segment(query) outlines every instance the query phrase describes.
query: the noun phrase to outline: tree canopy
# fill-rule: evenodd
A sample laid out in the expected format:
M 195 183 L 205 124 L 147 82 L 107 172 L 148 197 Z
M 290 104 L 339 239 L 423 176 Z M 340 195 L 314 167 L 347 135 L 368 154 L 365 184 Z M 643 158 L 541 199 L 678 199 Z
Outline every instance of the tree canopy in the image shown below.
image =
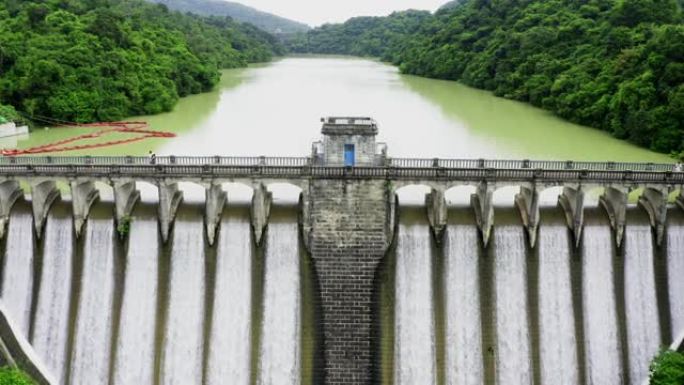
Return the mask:
M 248 63 L 268 60 L 275 54 L 282 53 L 282 48 L 272 36 L 250 25 L 237 23 L 227 17 L 202 17 L 171 12 L 165 6 L 149 4 L 139 0 L 3 0 L 0 4 L 0 104 L 9 104 L 31 116 L 43 116 L 73 122 L 107 121 L 118 120 L 130 115 L 151 114 L 172 110 L 179 97 L 209 90 L 219 81 L 219 69 L 244 66 Z
M 678 0 L 466 0 L 456 7 L 447 7 L 432 15 L 413 11 L 394 14 L 384 18 L 354 18 L 343 24 L 321 26 L 288 43 L 294 51 L 376 56 L 396 64 L 404 73 L 459 81 L 471 86 L 492 91 L 497 95 L 526 102 L 549 110 L 570 121 L 604 130 L 617 137 L 660 152 L 680 152 L 684 150 L 684 16 Z

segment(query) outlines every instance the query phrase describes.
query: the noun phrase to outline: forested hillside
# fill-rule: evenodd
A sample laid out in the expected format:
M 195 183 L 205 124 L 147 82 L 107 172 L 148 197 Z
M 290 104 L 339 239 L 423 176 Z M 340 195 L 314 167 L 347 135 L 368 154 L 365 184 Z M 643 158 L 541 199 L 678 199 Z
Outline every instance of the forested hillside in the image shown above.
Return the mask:
M 210 90 L 219 80 L 219 69 L 244 66 L 251 62 L 267 61 L 282 49 L 273 37 L 253 26 L 237 23 L 228 18 L 191 16 L 169 11 L 165 6 L 149 4 L 139 0 L 2 0 L 0 5 L 0 104 L 10 105 L 29 115 L 79 122 L 118 120 L 130 115 L 151 114 L 171 110 L 181 96 Z
M 288 19 L 252 8 L 239 3 L 221 0 L 148 0 L 150 1 L 167 5 L 170 9 L 193 13 L 208 16 L 229 16 L 238 21 L 252 24 L 270 33 L 279 34 L 287 34 L 307 31 L 310 27 L 305 24 Z
M 549 110 L 568 120 L 602 129 L 618 137 L 661 152 L 682 152 L 684 135 L 684 29 L 682 11 L 677 0 L 468 0 L 462 6 L 443 10 L 426 18 L 413 12 L 397 14 L 360 25 L 358 18 L 341 25 L 326 26 L 313 30 L 292 45 L 297 51 L 379 56 L 399 66 L 402 72 L 421 76 L 457 80 L 472 86 L 493 91 L 498 95 L 531 103 Z M 378 36 L 390 36 L 382 44 L 376 44 Z
M 419 31 L 421 27 L 429 22 L 432 16 L 428 11 L 406 11 L 394 13 L 387 17 L 361 17 L 353 18 L 343 24 L 327 24 L 312 30 L 304 35 L 300 35 L 288 42 L 288 46 L 291 51 L 301 53 L 310 52 L 328 54 L 343 54 L 380 57 L 390 60 L 398 56 L 410 41 L 409 36 Z

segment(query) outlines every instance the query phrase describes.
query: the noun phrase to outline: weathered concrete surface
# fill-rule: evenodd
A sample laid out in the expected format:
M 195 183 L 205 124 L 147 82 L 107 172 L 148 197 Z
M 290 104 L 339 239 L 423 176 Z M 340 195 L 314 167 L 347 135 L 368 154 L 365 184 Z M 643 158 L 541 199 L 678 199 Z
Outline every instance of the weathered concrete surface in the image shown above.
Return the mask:
M 331 180 L 311 182 L 310 189 L 311 252 L 320 287 L 321 325 L 325 355 L 323 370 L 326 384 L 334 385 L 369 384 L 374 378 L 375 348 L 377 344 L 373 332 L 375 317 L 374 289 L 377 269 L 385 254 L 390 242 L 390 202 L 395 201 L 390 189 L 384 181 L 350 181 Z
M 23 196 L 23 191 L 20 187 L 19 182 L 15 180 L 7 180 L 0 182 L 0 240 L 4 237 L 9 220 L 12 208 L 18 199 Z
M 536 243 L 540 218 L 539 199 L 539 189 L 535 184 L 530 186 L 521 186 L 520 191 L 515 197 L 515 203 L 521 215 L 521 219 L 527 231 L 530 245 L 533 249 L 536 245 Z
M 140 193 L 136 188 L 136 182 L 131 180 L 115 180 L 113 183 L 113 189 L 114 193 L 116 222 L 117 226 L 126 218 L 129 218 L 136 204 L 140 199 Z
M 217 230 L 220 223 L 224 207 L 227 200 L 227 195 L 220 184 L 212 184 L 206 188 L 205 195 L 205 222 L 207 237 L 210 245 L 214 246 Z
M 42 235 L 42 230 L 50 209 L 55 200 L 60 196 L 60 193 L 56 186 L 55 181 L 49 180 L 39 180 L 31 182 L 31 192 L 32 208 L 34 220 L 34 225 L 37 238 L 40 239 Z
M 668 197 L 671 189 L 669 187 L 653 186 L 647 186 L 640 197 L 638 202 L 648 213 L 652 227 L 655 229 L 656 235 L 656 242 L 658 246 L 662 245 L 667 215 L 667 209 Z
M 427 194 L 425 200 L 428 220 L 434 237 L 438 244 L 441 244 L 445 230 L 447 225 L 448 215 L 447 205 L 444 194 L 444 191 L 440 189 L 432 189 L 431 193 Z
M 73 211 L 75 232 L 77 237 L 80 237 L 82 228 L 88 217 L 92 204 L 99 199 L 99 192 L 95 187 L 94 182 L 86 180 L 73 180 L 70 182 L 72 201 L 72 207 Z
M 157 184 L 159 191 L 159 222 L 162 239 L 165 244 L 168 241 L 170 232 L 174 222 L 178 208 L 183 199 L 183 192 L 179 190 L 177 182 L 158 181 Z
M 13 323 L 2 303 L 0 303 L 0 356 L 4 364 L 21 369 L 34 379 L 35 382 L 40 385 L 57 385 L 57 381 L 53 379 L 51 374 L 37 356 L 33 350 L 30 344 L 21 334 Z
M 562 194 L 559 197 L 558 203 L 563 209 L 565 213 L 567 224 L 570 229 L 573 233 L 575 245 L 578 249 L 580 245 L 584 222 L 584 190 L 580 184 L 564 186 Z
M 623 239 L 626 220 L 626 215 L 628 199 L 628 195 L 630 191 L 630 187 L 611 186 L 607 186 L 603 194 L 599 199 L 599 203 L 606 210 L 611 226 L 615 233 L 616 243 L 619 248 Z
M 471 196 L 471 205 L 474 210 L 477 225 L 481 233 L 483 241 L 484 247 L 487 247 L 490 237 L 492 227 L 494 223 L 494 219 L 493 194 L 495 190 L 495 186 L 491 183 L 484 181 L 477 186 L 476 193 Z
M 268 220 L 270 216 L 272 201 L 272 193 L 268 191 L 264 184 L 259 184 L 254 191 L 251 208 L 251 222 L 255 238 L 256 245 L 261 245 L 263 241 L 263 235 L 268 224 Z

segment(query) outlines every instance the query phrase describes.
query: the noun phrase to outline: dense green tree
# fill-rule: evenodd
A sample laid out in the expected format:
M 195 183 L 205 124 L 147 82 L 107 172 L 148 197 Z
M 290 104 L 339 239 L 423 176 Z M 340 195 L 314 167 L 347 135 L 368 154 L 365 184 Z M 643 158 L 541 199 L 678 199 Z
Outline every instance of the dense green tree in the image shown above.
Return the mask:
M 660 353 L 652 362 L 650 366 L 650 385 L 680 385 L 684 383 L 684 354 L 668 350 L 667 350 Z
M 682 92 L 684 81 L 684 18 L 680 1 L 674 0 L 465 0 L 430 15 L 418 12 L 397 13 L 384 18 L 354 18 L 343 24 L 322 26 L 288 42 L 291 49 L 300 52 L 329 53 L 375 56 L 395 63 L 403 73 L 460 81 L 468 85 L 493 91 L 497 95 L 526 102 L 552 111 L 565 119 L 604 130 L 618 137 L 661 152 L 683 152 L 684 126 Z
M 146 3 L 140 0 L 5 0 L 0 2 L 0 103 L 11 105 L 31 116 L 44 116 L 59 120 L 81 122 L 119 120 L 131 115 L 158 113 L 172 109 L 179 97 L 209 90 L 219 81 L 219 69 L 244 66 L 249 63 L 270 60 L 273 55 L 282 53 L 282 48 L 275 38 L 252 26 L 238 23 L 227 17 L 202 17 L 171 12 L 165 6 Z

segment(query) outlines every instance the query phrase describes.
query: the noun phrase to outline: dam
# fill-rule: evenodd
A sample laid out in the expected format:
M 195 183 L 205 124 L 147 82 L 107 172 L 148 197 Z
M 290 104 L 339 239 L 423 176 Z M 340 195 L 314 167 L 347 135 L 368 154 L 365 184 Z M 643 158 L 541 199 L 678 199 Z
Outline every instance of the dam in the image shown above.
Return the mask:
M 325 118 L 321 143 L 314 143 L 310 156 L 295 158 L 243 157 L 6 157 L 0 159 L 0 216 L 2 239 L 0 334 L 5 361 L 15 361 L 45 384 L 536 384 L 641 384 L 647 376 L 650 359 L 684 332 L 684 221 L 682 189 L 684 174 L 667 164 L 514 160 L 390 158 L 387 146 L 375 141 L 379 127 L 371 118 Z M 279 203 L 276 189 L 285 184 L 299 192 L 296 203 Z M 198 201 L 184 196 L 186 183 L 204 191 Z M 251 191 L 247 204 L 230 199 L 235 189 Z M 424 190 L 418 203 L 404 198 L 417 187 Z M 511 185 L 517 192 L 507 201 L 499 199 Z M 144 189 L 157 195 L 152 201 L 139 198 Z M 544 204 L 550 193 L 557 195 L 552 204 Z

